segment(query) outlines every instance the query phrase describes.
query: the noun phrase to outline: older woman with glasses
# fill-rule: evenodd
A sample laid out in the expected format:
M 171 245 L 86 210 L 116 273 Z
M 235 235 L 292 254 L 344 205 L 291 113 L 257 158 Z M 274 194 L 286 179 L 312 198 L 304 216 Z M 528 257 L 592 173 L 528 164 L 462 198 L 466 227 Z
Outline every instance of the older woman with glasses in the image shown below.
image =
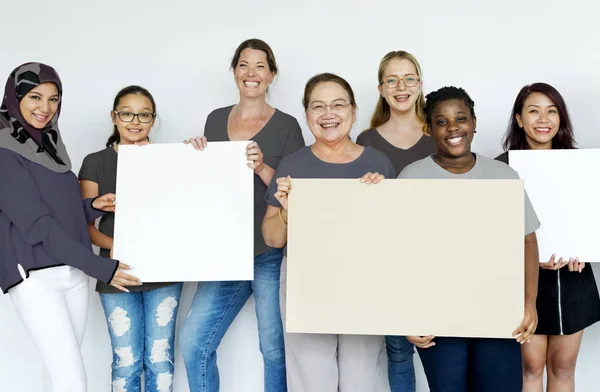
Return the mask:
M 284 159 L 276 171 L 267 193 L 266 200 L 269 205 L 263 223 L 263 235 L 268 245 L 278 248 L 286 247 L 287 240 L 287 219 L 288 195 L 291 191 L 290 178 L 360 178 L 363 183 L 378 183 L 385 177 L 395 177 L 395 170 L 388 158 L 382 153 L 370 147 L 362 147 L 352 142 L 348 136 L 356 119 L 356 104 L 353 91 L 347 81 L 336 75 L 325 73 L 312 77 L 306 85 L 303 101 L 307 121 L 310 129 L 316 140 L 313 145 L 301 149 Z M 383 368 L 380 364 L 383 352 L 383 337 L 346 335 L 286 333 L 285 338 L 288 381 L 289 390 L 293 392 L 366 392 L 389 391 Z M 286 278 L 285 262 L 282 268 L 280 304 L 284 315 Z M 344 244 L 332 244 L 332 246 L 344 246 Z

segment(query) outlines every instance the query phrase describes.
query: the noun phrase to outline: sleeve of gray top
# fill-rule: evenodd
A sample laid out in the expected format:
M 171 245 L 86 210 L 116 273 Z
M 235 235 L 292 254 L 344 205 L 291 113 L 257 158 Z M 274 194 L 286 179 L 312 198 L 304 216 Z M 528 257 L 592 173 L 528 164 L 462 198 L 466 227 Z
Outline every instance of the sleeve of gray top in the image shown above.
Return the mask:
M 290 173 L 289 169 L 290 165 L 288 163 L 291 157 L 288 157 L 283 159 L 274 174 L 271 181 L 265 194 L 265 200 L 267 204 L 276 207 L 281 207 L 279 201 L 275 198 L 274 193 L 276 193 L 278 185 L 277 186 L 276 180 L 281 177 L 287 177 Z
M 93 154 L 89 154 L 84 159 L 78 175 L 79 180 L 86 180 L 94 182 L 99 184 L 99 177 L 98 173 L 99 165 Z
M 525 234 L 527 235 L 532 233 L 539 229 L 541 225 L 537 215 L 530 200 L 526 191 L 524 193 L 524 199 L 525 207 L 524 205 L 525 223 Z M 521 179 L 517 172 L 513 169 L 509 167 L 510 174 L 509 178 L 517 179 Z M 497 160 L 501 161 L 501 157 Z
M 415 179 L 419 178 L 418 172 L 419 171 L 415 169 L 415 165 L 420 161 L 413 162 L 415 163 L 410 164 L 403 169 L 397 177 L 399 179 Z
M 383 174 L 385 179 L 386 178 L 388 179 L 392 178 L 396 178 L 396 172 L 394 167 L 390 160 L 386 157 L 385 158 L 385 164 L 384 169 L 381 174 Z
M 40 199 L 36 185 L 26 169 L 15 159 L 5 154 L 0 154 L 0 183 L 10 185 L 3 188 L 0 194 L 0 209 L 16 228 L 26 243 L 32 246 L 41 245 L 48 255 L 60 262 L 80 269 L 90 276 L 108 284 L 111 281 L 118 267 L 118 262 L 114 260 L 96 256 L 91 249 L 71 238 L 51 215 Z M 82 208 L 75 205 L 73 208 Z
M 302 130 L 297 120 L 293 116 L 290 126 L 290 131 L 289 131 L 285 142 L 283 156 L 284 157 L 295 152 L 301 148 L 305 146 L 305 141 L 303 137 Z
M 525 234 L 527 235 L 532 233 L 539 229 L 541 225 L 536 213 L 526 191 L 525 192 Z

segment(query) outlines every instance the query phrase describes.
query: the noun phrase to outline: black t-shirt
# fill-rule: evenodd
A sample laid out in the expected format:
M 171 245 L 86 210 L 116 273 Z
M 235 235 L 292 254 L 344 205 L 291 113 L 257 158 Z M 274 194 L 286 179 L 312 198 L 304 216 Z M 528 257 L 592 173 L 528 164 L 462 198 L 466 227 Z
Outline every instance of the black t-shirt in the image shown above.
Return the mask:
M 94 153 L 90 154 L 85 157 L 79 172 L 79 179 L 91 181 L 98 184 L 98 194 L 103 195 L 107 193 L 116 193 L 116 188 L 117 166 L 118 154 L 113 147 L 109 147 Z M 101 217 L 99 225 L 99 231 L 109 237 L 114 238 L 114 213 L 107 213 Z M 170 285 L 171 283 L 145 283 L 141 286 L 136 286 L 128 287 L 128 291 L 135 292 L 146 291 Z M 107 294 L 119 293 L 123 292 L 103 282 L 98 281 L 96 287 L 96 291 Z M 110 249 L 106 249 L 100 248 L 100 256 L 109 257 L 110 253 Z
M 359 145 L 372 147 L 386 155 L 392 163 L 396 172 L 397 177 L 403 169 L 410 164 L 437 152 L 436 142 L 431 137 L 424 135 L 412 146 L 407 149 L 402 149 L 395 146 L 385 139 L 376 128 L 371 128 L 363 132 L 358 136 L 356 141 Z

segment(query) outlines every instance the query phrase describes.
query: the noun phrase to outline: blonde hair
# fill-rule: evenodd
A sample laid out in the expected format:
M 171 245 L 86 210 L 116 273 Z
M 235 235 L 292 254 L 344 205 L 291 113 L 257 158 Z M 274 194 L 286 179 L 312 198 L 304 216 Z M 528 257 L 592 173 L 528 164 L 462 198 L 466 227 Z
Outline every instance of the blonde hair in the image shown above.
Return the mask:
M 381 83 L 384 76 L 385 69 L 390 61 L 393 59 L 407 59 L 413 63 L 420 81 L 422 78 L 421 68 L 416 58 L 411 54 L 405 51 L 399 50 L 401 51 L 392 51 L 386 54 L 381 60 L 378 71 L 378 82 Z M 391 111 L 390 107 L 384 96 L 380 96 L 374 112 L 371 118 L 370 128 L 375 128 L 382 125 L 390 119 Z M 415 105 L 415 110 L 417 117 L 423 124 L 423 132 L 427 134 L 426 118 L 424 110 L 425 102 L 423 92 L 421 91 Z

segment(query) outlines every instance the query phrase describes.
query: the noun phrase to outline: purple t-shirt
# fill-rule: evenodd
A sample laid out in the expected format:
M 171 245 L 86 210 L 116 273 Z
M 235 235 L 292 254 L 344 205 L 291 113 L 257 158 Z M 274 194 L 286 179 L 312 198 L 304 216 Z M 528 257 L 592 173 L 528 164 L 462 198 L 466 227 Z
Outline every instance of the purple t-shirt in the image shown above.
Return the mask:
M 10 150 L 0 147 L 0 183 L 2 187 L 0 194 L 0 287 L 4 293 L 23 281 L 18 269 L 19 263 L 29 277 L 30 271 L 63 265 L 70 265 L 101 281 L 108 283 L 112 280 L 118 266 L 117 261 L 97 256 L 93 253 L 86 223 L 100 217 L 103 213 L 93 209 L 91 199 L 82 200 L 78 179 L 73 172 L 58 173 L 30 161 Z

